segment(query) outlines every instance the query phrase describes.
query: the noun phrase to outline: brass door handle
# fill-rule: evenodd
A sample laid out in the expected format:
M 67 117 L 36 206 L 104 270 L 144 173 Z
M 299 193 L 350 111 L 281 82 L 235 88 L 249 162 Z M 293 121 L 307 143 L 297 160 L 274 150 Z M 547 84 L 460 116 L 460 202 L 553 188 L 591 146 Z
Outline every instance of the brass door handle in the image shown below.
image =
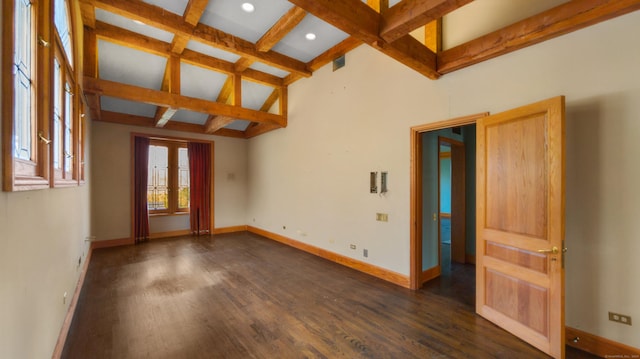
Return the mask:
M 555 246 L 550 249 L 541 249 L 536 252 L 540 253 L 555 254 L 557 254 L 559 253 L 559 249 Z

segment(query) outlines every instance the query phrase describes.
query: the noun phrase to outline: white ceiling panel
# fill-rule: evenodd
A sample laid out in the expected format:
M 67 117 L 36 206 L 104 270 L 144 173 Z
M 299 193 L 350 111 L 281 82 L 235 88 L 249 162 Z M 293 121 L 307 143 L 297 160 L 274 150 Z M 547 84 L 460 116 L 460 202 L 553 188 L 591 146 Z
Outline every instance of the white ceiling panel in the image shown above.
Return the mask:
M 259 110 L 262 106 L 266 100 L 274 90 L 272 87 L 266 86 L 252 82 L 242 80 L 242 107 L 251 109 L 255 110 Z
M 260 39 L 263 34 L 294 5 L 285 0 L 254 0 L 250 1 L 255 7 L 255 11 L 248 13 L 242 10 L 241 5 L 246 1 L 210 0 L 209 4 L 200 20 L 200 22 L 246 40 L 254 43 Z
M 183 16 L 185 10 L 188 4 L 189 0 L 143 0 L 143 2 L 157 6 L 165 9 L 178 15 Z
M 225 126 L 225 128 L 235 130 L 244 131 L 249 126 L 251 122 L 246 120 L 236 120 L 229 124 L 230 125 Z
M 230 62 L 235 63 L 240 57 L 238 55 L 206 45 L 200 42 L 192 40 L 188 42 L 187 49 L 189 49 L 207 55 Z
M 98 46 L 99 68 L 100 78 L 105 80 L 114 81 L 137 86 L 158 90 L 160 90 L 166 65 L 167 59 L 159 56 L 122 46 L 103 40 L 98 40 Z
M 296 28 L 295 28 L 273 48 L 273 50 L 297 59 L 304 62 L 308 62 L 345 39 L 350 35 L 326 23 L 313 15 L 308 14 Z M 307 40 L 305 36 L 310 32 L 316 35 L 315 40 Z
M 129 101 L 111 97 L 105 96 L 101 96 L 101 110 L 122 113 L 153 118 L 155 115 L 156 110 L 156 106 L 149 104 Z
M 193 124 L 204 125 L 209 115 L 197 112 L 190 111 L 186 110 L 178 110 L 171 119 L 173 121 Z
M 185 96 L 194 97 L 207 100 L 214 101 L 216 100 L 228 76 L 224 74 L 199 67 L 183 63 L 181 63 L 181 72 L 180 76 L 181 88 L 181 94 Z
M 289 75 L 291 73 L 278 68 L 267 65 L 261 62 L 255 62 L 249 67 L 252 69 L 261 71 L 279 77 L 283 78 Z
M 172 42 L 174 36 L 173 34 L 157 28 L 148 25 L 135 22 L 119 15 L 96 8 L 95 13 L 97 20 L 134 32 L 169 43 Z

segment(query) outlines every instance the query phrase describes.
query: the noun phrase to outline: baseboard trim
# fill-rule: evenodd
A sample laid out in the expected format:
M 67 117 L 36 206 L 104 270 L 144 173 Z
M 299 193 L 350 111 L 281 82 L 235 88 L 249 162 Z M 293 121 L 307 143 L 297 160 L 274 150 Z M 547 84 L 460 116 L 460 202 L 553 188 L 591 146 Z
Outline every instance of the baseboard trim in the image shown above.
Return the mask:
M 106 248 L 121 246 L 128 245 L 133 245 L 135 241 L 131 238 L 119 238 L 121 239 L 100 240 L 96 241 L 92 241 L 91 244 L 90 249 L 93 250 L 93 249 Z
M 66 341 L 75 312 L 81 291 L 83 287 L 85 278 L 92 255 L 93 246 L 90 246 L 87 253 L 75 290 L 65 317 L 54 351 L 52 355 L 52 359 L 59 359 L 66 343 Z
M 640 349 L 636 348 L 620 343 L 592 334 L 573 328 L 567 326 L 565 329 L 566 337 L 566 344 L 570 346 L 603 358 L 640 358 Z
M 287 245 L 331 261 L 362 272 L 387 281 L 406 288 L 410 288 L 410 282 L 409 277 L 383 268 L 345 256 L 304 243 L 294 240 L 284 236 L 255 227 L 247 226 L 247 231 Z
M 426 282 L 431 280 L 441 275 L 441 268 L 437 266 L 426 270 L 421 273 L 420 278 L 420 283 L 423 284 Z
M 215 228 L 213 232 L 214 235 L 217 234 L 233 233 L 247 231 L 247 225 L 241 225 L 237 226 L 234 226 L 218 228 Z

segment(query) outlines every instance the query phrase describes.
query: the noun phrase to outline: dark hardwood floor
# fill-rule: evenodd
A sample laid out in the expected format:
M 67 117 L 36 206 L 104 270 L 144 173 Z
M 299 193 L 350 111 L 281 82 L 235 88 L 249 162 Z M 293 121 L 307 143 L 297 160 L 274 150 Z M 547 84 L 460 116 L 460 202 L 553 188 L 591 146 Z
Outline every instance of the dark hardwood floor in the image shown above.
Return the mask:
M 456 290 L 447 289 L 445 276 L 414 292 L 258 236 L 246 232 L 193 239 L 189 237 L 158 240 L 140 245 L 96 250 L 93 255 L 62 357 L 71 358 L 543 358 L 547 356 L 475 314 L 472 302 L 460 299 Z M 586 353 L 568 351 L 568 358 L 593 358 Z

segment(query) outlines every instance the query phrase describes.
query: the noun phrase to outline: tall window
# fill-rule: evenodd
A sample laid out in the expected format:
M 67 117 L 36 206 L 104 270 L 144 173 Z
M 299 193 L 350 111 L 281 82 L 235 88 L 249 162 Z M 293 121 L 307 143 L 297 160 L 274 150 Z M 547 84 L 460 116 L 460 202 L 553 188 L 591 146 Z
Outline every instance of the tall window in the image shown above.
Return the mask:
M 149 214 L 158 214 L 162 213 L 169 214 L 185 212 L 189 212 L 189 173 L 188 152 L 185 143 L 160 140 L 152 140 L 149 150 L 148 187 L 147 194 Z
M 82 143 L 84 127 L 80 125 L 80 96 L 76 96 L 79 88 L 76 82 L 81 69 L 74 67 L 74 56 L 78 39 L 74 32 L 73 9 L 69 0 L 36 1 L 32 0 L 2 1 L 3 20 L 1 24 L 3 34 L 11 34 L 2 43 L 2 58 L 10 61 L 1 62 L 2 87 L 11 91 L 2 91 L 2 112 L 0 119 L 2 123 L 3 189 L 9 191 L 37 189 L 62 185 L 77 185 L 83 178 L 83 172 L 80 168 L 83 164 L 84 149 Z M 52 17 L 55 23 L 48 22 Z

